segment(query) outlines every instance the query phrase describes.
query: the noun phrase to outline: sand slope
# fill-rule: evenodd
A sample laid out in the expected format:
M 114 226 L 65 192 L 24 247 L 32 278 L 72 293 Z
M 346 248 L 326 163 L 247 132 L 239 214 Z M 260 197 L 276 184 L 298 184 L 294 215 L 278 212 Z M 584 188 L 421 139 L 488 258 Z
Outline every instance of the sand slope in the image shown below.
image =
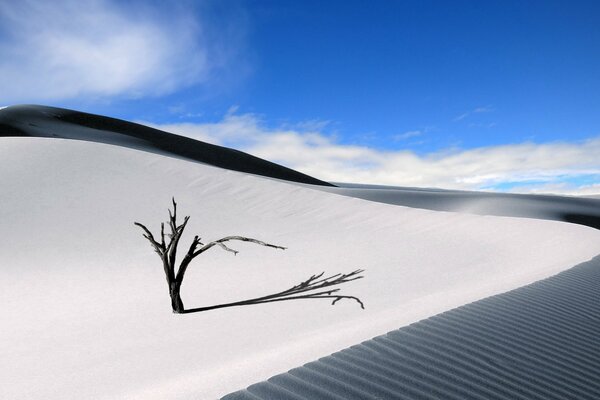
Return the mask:
M 600 283 L 600 256 L 595 259 L 552 277 L 518 289 L 469 304 L 388 333 L 279 375 L 224 397 L 224 400 L 263 400 L 342 399 L 347 400 L 382 399 L 480 399 L 493 400 L 536 399 L 600 399 L 600 384 L 598 380 L 600 339 L 596 333 L 600 328 L 600 319 L 593 317 L 600 312 L 600 297 L 596 294 Z
M 1 322 L 4 328 L 0 332 L 1 378 L 0 397 L 15 399 L 154 399 L 214 398 L 385 332 L 466 303 L 542 279 L 600 254 L 600 231 L 584 226 L 532 219 L 502 218 L 415 209 L 360 200 L 191 162 L 103 144 L 43 138 L 0 138 L 0 225 L 2 266 L 0 270 Z M 209 240 L 233 233 L 251 236 L 289 247 L 285 252 L 242 244 L 235 247 L 242 252 L 237 257 L 214 248 L 191 267 L 182 292 L 187 306 L 197 306 L 261 295 L 289 287 L 317 271 L 338 272 L 366 268 L 366 278 L 343 287 L 344 291 L 361 297 L 368 308 L 363 312 L 355 303 L 343 302 L 333 307 L 325 301 L 288 302 L 181 316 L 172 314 L 160 262 L 133 224 L 134 219 L 155 227 L 164 218 L 171 196 L 177 197 L 181 213 L 192 216 L 182 245 L 186 246 L 194 232 Z
M 20 136 L 62 138 L 111 144 L 202 163 L 237 171 L 279 179 L 300 184 L 314 185 L 316 189 L 377 202 L 441 211 L 455 211 L 475 214 L 548 219 L 575 223 L 600 228 L 600 200 L 591 197 L 581 198 L 558 196 L 526 195 L 396 187 L 339 183 L 334 185 L 279 165 L 236 150 L 210 144 L 122 120 L 60 108 L 35 105 L 20 105 L 0 109 L 0 137 Z

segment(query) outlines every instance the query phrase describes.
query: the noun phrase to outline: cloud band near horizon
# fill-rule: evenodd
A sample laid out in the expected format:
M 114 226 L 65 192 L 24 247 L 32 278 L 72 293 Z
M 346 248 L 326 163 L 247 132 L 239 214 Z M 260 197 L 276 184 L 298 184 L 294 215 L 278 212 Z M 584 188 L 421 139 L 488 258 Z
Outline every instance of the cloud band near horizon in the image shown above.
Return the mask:
M 600 194 L 600 185 L 596 183 L 600 178 L 600 136 L 577 142 L 521 143 L 465 149 L 453 149 L 422 154 L 407 150 L 392 151 L 338 143 L 335 138 L 323 133 L 318 123 L 314 130 L 301 124 L 296 127 L 267 128 L 256 115 L 228 113 L 220 122 L 204 123 L 147 124 L 163 130 L 211 143 L 235 148 L 297 170 L 323 180 L 334 182 L 361 183 L 416 187 L 431 187 L 451 189 L 503 191 L 527 193 L 546 193 L 584 195 Z

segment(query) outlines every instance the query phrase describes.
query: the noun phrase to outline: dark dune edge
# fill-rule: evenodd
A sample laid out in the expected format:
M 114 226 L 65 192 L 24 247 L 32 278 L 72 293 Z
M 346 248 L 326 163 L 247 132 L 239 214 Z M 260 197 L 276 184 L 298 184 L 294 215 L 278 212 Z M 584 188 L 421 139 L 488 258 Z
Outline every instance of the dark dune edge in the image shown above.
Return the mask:
M 450 211 L 463 212 L 481 215 L 488 215 L 546 219 L 574 223 L 600 229 L 600 199 L 589 197 L 575 197 L 548 195 L 535 195 L 434 189 L 393 187 L 336 183 L 337 187 L 325 188 L 319 188 L 332 193 L 383 203 L 440 211 Z
M 549 278 L 508 292 L 471 303 L 377 337 L 289 371 L 225 396 L 224 400 L 378 399 L 591 399 L 600 399 L 600 263 L 600 255 L 592 260 Z
M 189 138 L 169 133 L 145 126 L 117 119 L 65 109 L 35 105 L 17 105 L 0 110 L 0 136 L 19 136 L 59 138 L 90 141 L 122 146 L 203 163 L 227 169 L 300 183 L 327 186 L 333 185 L 296 171 L 237 150 L 210 144 Z

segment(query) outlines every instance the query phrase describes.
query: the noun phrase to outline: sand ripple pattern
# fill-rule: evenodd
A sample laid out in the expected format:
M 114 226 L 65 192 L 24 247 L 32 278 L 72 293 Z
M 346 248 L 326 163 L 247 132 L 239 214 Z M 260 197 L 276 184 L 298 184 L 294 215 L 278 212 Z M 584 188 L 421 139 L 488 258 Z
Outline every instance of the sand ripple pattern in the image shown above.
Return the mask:
M 600 255 L 592 260 L 552 277 L 515 290 L 478 301 L 435 316 L 343 350 L 223 397 L 224 400 L 392 399 L 600 399 Z

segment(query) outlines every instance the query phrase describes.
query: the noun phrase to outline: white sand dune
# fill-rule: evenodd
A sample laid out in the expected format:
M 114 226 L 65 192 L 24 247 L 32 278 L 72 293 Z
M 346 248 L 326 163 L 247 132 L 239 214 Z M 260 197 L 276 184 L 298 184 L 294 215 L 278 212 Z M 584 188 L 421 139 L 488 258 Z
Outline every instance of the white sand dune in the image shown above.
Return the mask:
M 0 364 L 0 399 L 211 399 L 370 338 L 440 312 L 556 274 L 600 253 L 600 231 L 589 227 L 552 221 L 425 210 L 361 200 L 192 162 L 109 145 L 56 139 L 0 137 L 0 252 L 3 260 L 0 281 L 1 300 Z M 365 302 L 366 310 L 347 300 L 332 306 L 325 300 L 308 300 L 226 309 L 187 315 L 172 315 L 161 263 L 132 221 L 144 222 L 155 229 L 165 219 L 171 196 L 177 198 L 181 214 L 192 215 L 182 246 L 186 247 L 195 232 L 208 240 L 230 234 L 251 236 L 289 247 L 285 252 L 244 244 L 234 246 L 241 252 L 237 257 L 215 248 L 201 257 L 191 266 L 182 291 L 187 307 L 237 300 L 284 289 L 319 271 L 342 272 L 365 268 L 365 279 L 342 286 L 343 292 L 359 296 Z
M 579 198 L 560 196 L 528 195 L 401 187 L 342 183 L 332 184 L 236 150 L 214 145 L 122 120 L 60 108 L 36 105 L 16 105 L 0 111 L 0 136 L 47 137 L 80 140 L 112 144 L 220 167 L 227 169 L 303 184 L 334 193 L 384 203 L 441 211 L 455 211 L 477 214 L 548 219 L 582 224 L 600 229 L 600 201 L 591 197 Z
M 37 105 L 15 105 L 0 111 L 0 136 L 11 136 L 60 138 L 113 144 L 191 161 L 199 162 L 227 169 L 296 182 L 320 185 L 331 186 L 331 184 L 314 178 L 302 173 L 234 149 L 211 144 L 166 132 L 142 125 L 118 119 L 66 109 Z

